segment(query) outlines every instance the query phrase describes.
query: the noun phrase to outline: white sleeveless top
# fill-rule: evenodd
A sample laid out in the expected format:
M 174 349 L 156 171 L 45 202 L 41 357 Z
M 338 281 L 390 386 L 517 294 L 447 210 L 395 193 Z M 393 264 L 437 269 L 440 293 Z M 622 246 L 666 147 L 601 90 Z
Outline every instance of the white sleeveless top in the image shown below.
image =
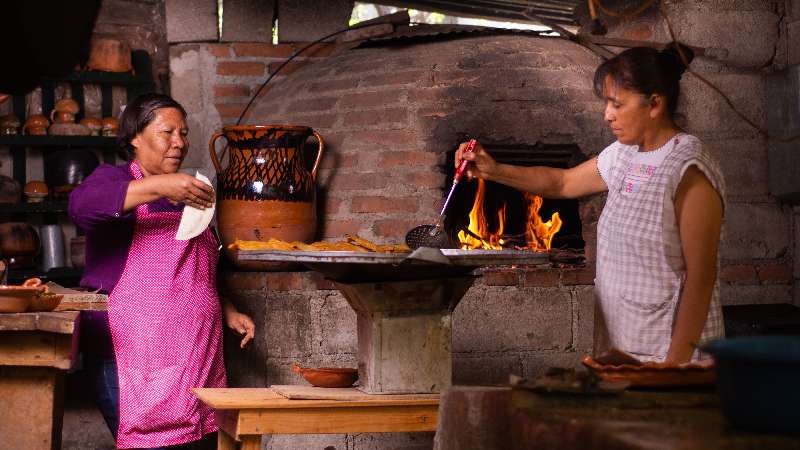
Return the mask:
M 724 182 L 718 167 L 700 141 L 695 136 L 679 133 L 651 155 L 638 152 L 638 146 L 628 146 L 615 141 L 598 156 L 598 170 L 608 186 L 608 197 L 598 224 L 597 271 L 595 285 L 599 303 L 599 311 L 605 324 L 609 346 L 628 352 L 643 361 L 664 361 L 669 348 L 675 316 L 686 274 L 686 270 L 674 207 L 675 193 L 685 171 L 691 166 L 696 166 L 703 172 L 724 201 Z M 708 316 L 700 340 L 704 341 L 722 337 L 724 333 L 718 283 L 714 285 Z M 638 161 L 643 156 L 656 164 L 643 164 Z M 700 359 L 700 353 L 695 351 L 692 360 Z

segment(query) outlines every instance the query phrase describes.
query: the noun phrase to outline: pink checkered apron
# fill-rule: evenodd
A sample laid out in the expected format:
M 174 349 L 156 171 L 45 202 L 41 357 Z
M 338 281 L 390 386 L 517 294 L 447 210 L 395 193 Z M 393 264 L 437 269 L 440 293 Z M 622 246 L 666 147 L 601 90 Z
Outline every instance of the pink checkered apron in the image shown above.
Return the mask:
M 226 381 L 223 359 L 221 306 L 216 289 L 217 244 L 210 229 L 190 240 L 180 241 L 174 239 L 181 217 L 181 212 L 150 212 L 147 203 L 136 208 L 136 223 L 132 244 L 121 278 L 108 299 L 109 320 L 118 368 L 120 395 L 120 418 L 117 445 L 120 449 L 157 447 L 191 442 L 217 430 L 213 411 L 195 398 L 190 389 L 197 387 L 225 387 Z M 137 180 L 143 177 L 137 165 L 132 163 L 129 170 Z

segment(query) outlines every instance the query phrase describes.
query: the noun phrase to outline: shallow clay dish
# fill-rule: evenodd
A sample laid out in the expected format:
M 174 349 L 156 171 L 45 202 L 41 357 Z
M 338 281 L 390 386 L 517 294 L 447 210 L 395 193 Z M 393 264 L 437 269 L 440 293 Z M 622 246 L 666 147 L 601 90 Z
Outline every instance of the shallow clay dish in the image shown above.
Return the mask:
M 707 385 L 714 384 L 716 376 L 713 363 L 690 363 L 673 366 L 665 366 L 653 363 L 627 364 L 616 365 L 600 363 L 590 356 L 585 356 L 581 362 L 601 380 L 614 382 L 621 381 L 628 381 L 632 387 L 669 387 Z
M 60 303 L 63 298 L 63 294 L 56 294 L 48 292 L 37 294 L 31 298 L 27 311 L 32 312 L 42 312 L 53 311 Z
M 36 279 L 25 280 L 27 281 L 22 285 L 0 285 L 0 313 L 16 313 L 25 312 L 29 308 L 33 298 L 45 292 L 46 287 L 42 285 L 40 280 Z
M 333 388 L 346 388 L 352 386 L 358 378 L 358 373 L 357 369 L 351 368 L 303 368 L 295 364 L 292 368 L 293 371 L 303 376 L 304 379 L 314 386 L 318 387 Z

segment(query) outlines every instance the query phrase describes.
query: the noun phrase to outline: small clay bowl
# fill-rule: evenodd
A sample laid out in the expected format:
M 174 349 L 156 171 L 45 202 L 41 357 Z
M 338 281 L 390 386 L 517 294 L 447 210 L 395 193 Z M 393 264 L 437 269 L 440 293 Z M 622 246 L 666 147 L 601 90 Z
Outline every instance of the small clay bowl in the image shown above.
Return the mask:
M 303 376 L 304 379 L 314 386 L 328 388 L 346 388 L 352 386 L 358 378 L 358 373 L 357 369 L 351 368 L 303 368 L 295 364 L 292 368 L 293 371 Z
M 59 305 L 63 298 L 63 294 L 56 294 L 48 292 L 45 292 L 34 295 L 30 300 L 27 311 L 32 312 L 41 312 L 52 311 Z

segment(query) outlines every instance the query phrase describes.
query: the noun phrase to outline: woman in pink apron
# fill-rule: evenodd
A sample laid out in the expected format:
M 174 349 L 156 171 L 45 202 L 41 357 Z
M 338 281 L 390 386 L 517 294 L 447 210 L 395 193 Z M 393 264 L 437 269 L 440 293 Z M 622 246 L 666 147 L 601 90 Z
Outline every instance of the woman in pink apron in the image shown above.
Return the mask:
M 595 91 L 605 102 L 605 119 L 617 139 L 597 156 L 573 168 L 519 167 L 496 163 L 481 145 L 472 154 L 463 154 L 464 143 L 457 152 L 456 165 L 463 159 L 471 162 L 467 175 L 497 182 L 550 198 L 572 198 L 607 191 L 608 197 L 598 224 L 598 241 L 595 284 L 600 317 L 605 324 L 605 342 L 595 342 L 595 348 L 614 347 L 645 361 L 679 364 L 702 357 L 695 349 L 699 342 L 721 337 L 724 331 L 717 283 L 718 253 L 724 201 L 724 183 L 717 164 L 700 140 L 684 132 L 676 124 L 674 118 L 680 87 L 678 82 L 694 54 L 687 48 L 674 43 L 665 51 L 641 47 L 627 50 L 600 65 L 595 74 Z
M 226 387 L 222 348 L 222 322 L 243 336 L 242 347 L 253 337 L 253 320 L 239 312 L 228 302 L 221 304 L 216 289 L 217 241 L 209 228 L 193 239 L 180 241 L 175 239 L 184 204 L 203 209 L 212 205 L 214 193 L 212 187 L 178 170 L 188 150 L 185 110 L 170 97 L 149 93 L 136 99 L 127 107 L 121 118 L 119 141 L 127 150 L 131 161 L 124 167 L 100 166 L 71 198 L 70 212 L 82 228 L 87 228 L 87 271 L 84 284 L 107 289 L 111 283 L 108 317 L 116 360 L 119 385 L 119 423 L 116 437 L 118 448 L 213 448 L 216 429 L 213 411 L 195 398 L 191 391 L 195 387 Z M 102 270 L 115 263 L 102 264 L 105 253 L 95 244 L 115 238 L 101 235 L 115 219 L 132 218 L 129 238 L 124 227 L 115 227 L 130 244 L 117 279 L 109 280 Z M 98 205 L 110 197 L 116 206 L 111 218 Z

